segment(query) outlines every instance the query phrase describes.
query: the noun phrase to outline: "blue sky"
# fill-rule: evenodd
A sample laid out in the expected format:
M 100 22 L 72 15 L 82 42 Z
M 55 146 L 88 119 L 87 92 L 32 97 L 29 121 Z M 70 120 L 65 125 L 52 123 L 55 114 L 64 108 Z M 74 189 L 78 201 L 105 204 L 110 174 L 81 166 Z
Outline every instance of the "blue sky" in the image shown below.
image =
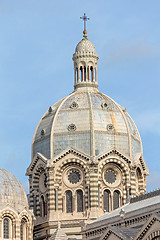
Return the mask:
M 1 91 L 0 98 L 0 110 L 1 114 L 0 123 L 0 166 L 12 172 L 22 183 L 27 190 L 27 178 L 25 172 L 31 161 L 31 142 L 36 127 L 43 113 L 55 102 L 73 91 L 73 68 L 72 55 L 76 45 L 82 38 L 83 22 L 79 19 L 85 11 L 91 20 L 87 23 L 88 37 L 94 44 L 99 57 L 98 68 L 98 74 L 99 90 L 112 98 L 122 106 L 126 106 L 127 110 L 137 125 L 143 142 L 144 157 L 150 172 L 147 183 L 147 191 L 153 190 L 160 187 L 160 156 L 159 152 L 160 146 L 160 68 L 160 16 L 159 12 L 160 6 L 160 0 L 136 0 L 132 1 L 126 0 L 66 0 L 51 0 L 0 0 L 0 87 Z

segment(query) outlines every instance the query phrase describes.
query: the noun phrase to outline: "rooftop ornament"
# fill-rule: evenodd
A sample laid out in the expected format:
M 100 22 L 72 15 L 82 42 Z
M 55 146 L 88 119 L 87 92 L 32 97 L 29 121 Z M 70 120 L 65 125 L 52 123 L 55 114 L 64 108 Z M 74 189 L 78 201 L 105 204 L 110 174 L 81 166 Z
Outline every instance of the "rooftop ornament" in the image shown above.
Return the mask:
M 79 18 L 82 19 L 84 22 L 84 28 L 83 35 L 84 33 L 83 38 L 86 39 L 87 39 L 87 35 L 86 24 L 87 20 L 89 20 L 91 19 L 87 17 L 85 12 L 84 15 L 81 17 Z

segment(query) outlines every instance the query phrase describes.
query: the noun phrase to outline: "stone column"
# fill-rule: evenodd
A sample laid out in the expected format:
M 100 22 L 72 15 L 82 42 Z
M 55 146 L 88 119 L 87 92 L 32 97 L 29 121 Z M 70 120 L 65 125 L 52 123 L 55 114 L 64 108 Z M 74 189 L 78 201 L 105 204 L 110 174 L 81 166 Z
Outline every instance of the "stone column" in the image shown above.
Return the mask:
M 135 197 L 136 195 L 136 168 L 135 167 L 131 167 L 130 179 L 131 185 L 131 196 L 129 197 Z
M 98 216 L 98 164 L 92 163 L 90 166 L 90 198 L 91 206 L 90 213 L 90 217 L 95 218 L 93 217 L 97 218 Z
M 47 180 L 48 196 L 48 217 L 50 218 L 53 214 L 55 210 L 55 199 L 54 184 L 54 167 L 52 166 L 48 166 L 47 169 Z

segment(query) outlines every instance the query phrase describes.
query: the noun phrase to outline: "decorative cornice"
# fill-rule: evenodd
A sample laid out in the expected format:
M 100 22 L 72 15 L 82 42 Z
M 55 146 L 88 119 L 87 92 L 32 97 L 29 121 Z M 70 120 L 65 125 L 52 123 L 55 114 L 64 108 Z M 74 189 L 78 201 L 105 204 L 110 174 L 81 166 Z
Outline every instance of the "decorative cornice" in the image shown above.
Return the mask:
M 116 154 L 117 155 L 127 162 L 127 163 L 131 164 L 131 160 L 126 156 L 115 149 L 113 149 L 105 153 L 98 157 L 98 160 L 101 160 L 112 154 Z
M 90 156 L 86 155 L 87 154 L 82 153 L 79 151 L 73 148 L 68 148 L 68 150 L 66 150 L 55 158 L 54 160 L 53 158 L 53 163 L 55 163 L 69 154 L 72 153 L 72 154 L 78 156 L 76 157 L 80 157 L 84 160 L 89 161 L 90 160 Z
M 27 176 L 32 175 L 30 174 L 34 171 L 33 170 L 35 167 L 39 159 L 42 160 L 42 161 L 46 166 L 48 159 L 40 153 L 37 152 L 31 163 L 27 169 L 27 170 L 25 175 Z

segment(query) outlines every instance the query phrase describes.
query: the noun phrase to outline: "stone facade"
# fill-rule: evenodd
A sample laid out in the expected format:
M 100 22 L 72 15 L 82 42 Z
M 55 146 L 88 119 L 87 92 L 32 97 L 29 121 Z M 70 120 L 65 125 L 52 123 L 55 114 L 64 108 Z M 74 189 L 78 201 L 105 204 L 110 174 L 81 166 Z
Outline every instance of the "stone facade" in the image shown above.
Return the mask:
M 129 203 L 114 211 L 112 213 L 106 214 L 90 224 L 84 226 L 82 232 L 84 240 L 143 240 L 159 240 L 160 238 L 160 190 L 147 194 L 142 195 L 138 197 L 133 198 Z
M 93 45 L 86 37 L 86 31 L 84 38 L 79 42 L 73 55 L 74 67 L 74 91 L 68 96 L 59 101 L 49 108 L 40 121 L 37 127 L 33 138 L 32 147 L 32 160 L 30 165 L 27 170 L 26 175 L 29 176 L 30 192 L 30 207 L 33 211 L 36 218 L 34 230 L 34 240 L 48 239 L 54 235 L 60 221 L 61 227 L 65 233 L 70 238 L 74 238 L 81 239 L 81 227 L 84 222 L 89 222 L 106 213 L 118 208 L 128 202 L 130 198 L 146 192 L 146 176 L 148 172 L 143 156 L 142 144 L 140 136 L 136 126 L 126 110 L 107 96 L 98 91 L 97 66 L 98 56 Z

